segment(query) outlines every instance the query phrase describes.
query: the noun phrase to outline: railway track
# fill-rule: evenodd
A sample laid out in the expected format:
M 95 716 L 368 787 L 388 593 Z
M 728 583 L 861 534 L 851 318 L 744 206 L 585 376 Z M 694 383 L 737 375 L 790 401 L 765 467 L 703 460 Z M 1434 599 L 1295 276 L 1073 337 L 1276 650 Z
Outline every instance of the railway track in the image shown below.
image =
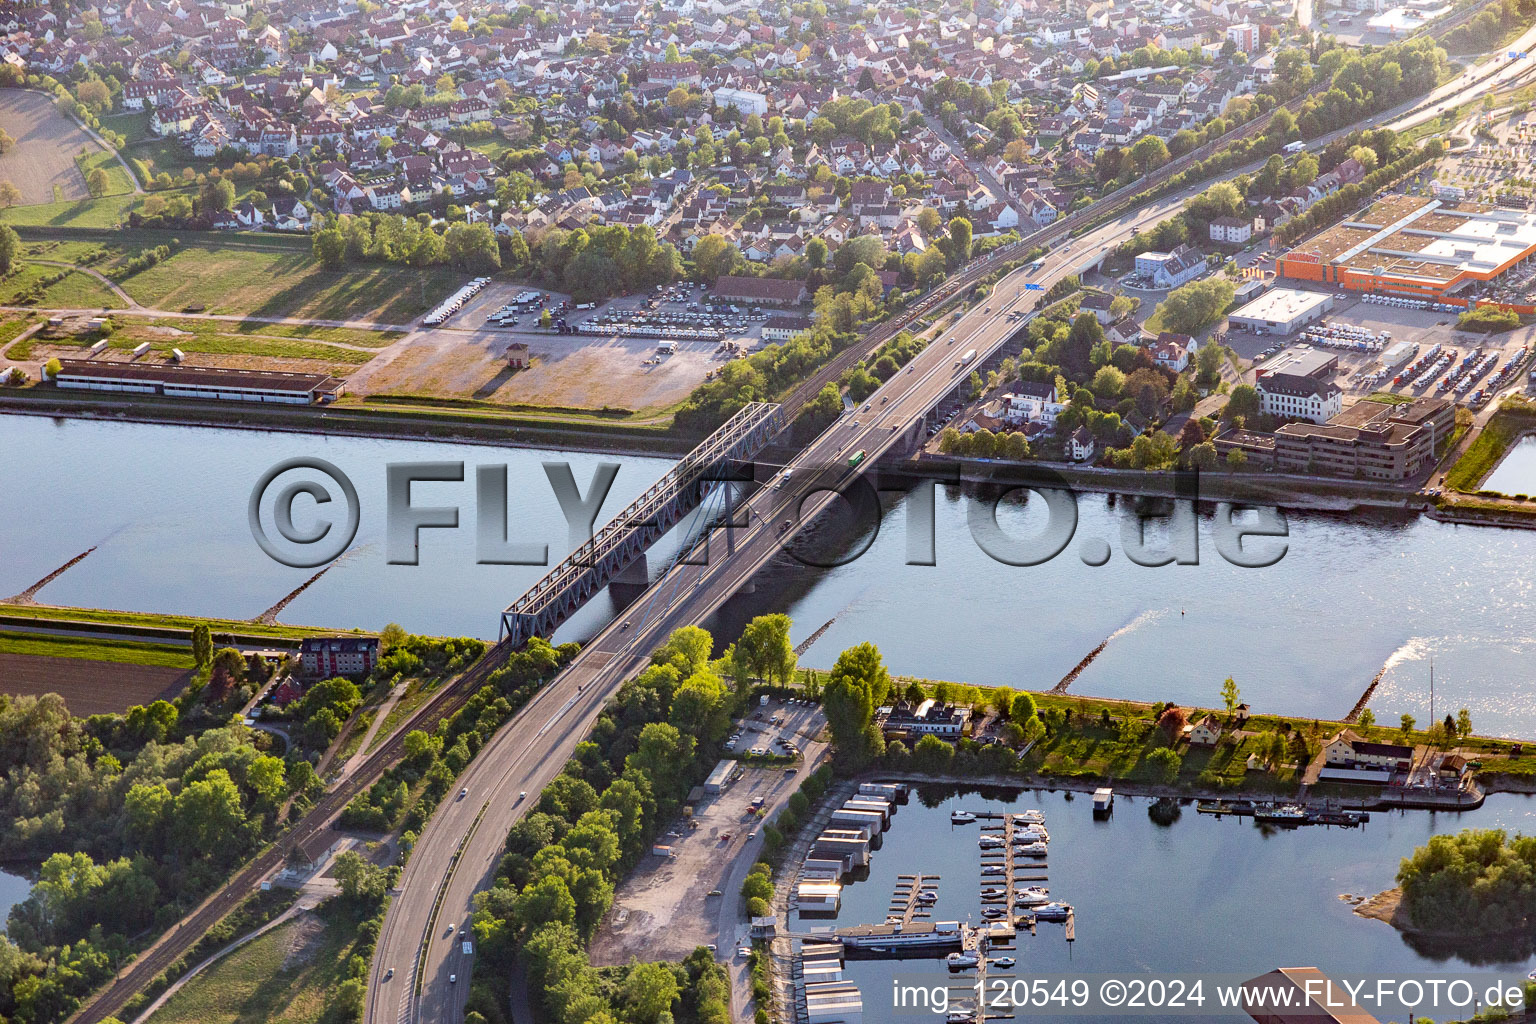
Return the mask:
M 404 736 L 416 728 L 428 731 L 461 709 L 511 653 L 511 647 L 504 643 L 491 646 L 475 665 L 416 709 L 351 775 L 322 797 L 304 816 L 159 940 L 116 976 L 112 983 L 70 1019 L 73 1024 L 97 1024 L 121 1010 L 132 996 L 190 952 L 210 927 L 245 900 L 264 877 L 282 866 L 293 849 L 306 847 L 327 831 L 332 820 L 354 798 L 374 783 L 403 754 Z

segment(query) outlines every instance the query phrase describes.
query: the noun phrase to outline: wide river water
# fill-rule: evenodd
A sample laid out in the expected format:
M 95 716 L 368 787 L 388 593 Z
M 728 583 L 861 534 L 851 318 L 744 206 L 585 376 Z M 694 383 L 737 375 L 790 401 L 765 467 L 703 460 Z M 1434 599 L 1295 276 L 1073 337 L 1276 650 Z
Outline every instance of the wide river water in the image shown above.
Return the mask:
M 815 569 L 783 556 L 724 611 L 721 633 L 761 610 L 786 610 L 794 617 L 796 642 L 827 626 L 801 659 L 806 666 L 829 667 L 841 649 L 865 639 L 878 643 L 893 673 L 1048 690 L 1099 644 L 1105 647 L 1072 684 L 1073 693 L 1212 704 L 1229 674 L 1255 709 L 1318 718 L 1345 715 L 1379 671 L 1383 677 L 1371 704 L 1379 721 L 1429 713 L 1429 661 L 1433 658 L 1437 715 L 1467 706 L 1480 732 L 1536 736 L 1531 668 L 1536 664 L 1535 533 L 1448 525 L 1409 516 L 1290 514 L 1284 557 L 1268 568 L 1238 568 L 1217 554 L 1210 511 L 1200 517 L 1200 564 L 1147 567 L 1129 561 L 1121 538 L 1129 503 L 1082 496 L 1075 543 L 1043 566 L 1015 567 L 992 559 L 972 540 L 967 511 L 975 493 L 956 487 L 938 489 L 935 566 L 907 566 L 907 498 L 889 500 L 878 533 L 861 557 L 837 568 Z M 670 461 L 435 443 L 0 415 L 0 451 L 5 452 L 0 507 L 6 557 L 0 560 L 0 594 L 17 594 L 89 547 L 97 549 L 37 593 L 43 603 L 253 618 L 309 579 L 314 570 L 281 566 L 259 551 L 248 526 L 247 503 L 260 474 L 281 459 L 313 455 L 336 464 L 356 483 L 362 524 L 350 552 L 281 611 L 280 621 L 335 627 L 379 627 L 392 620 L 419 632 L 496 637 L 499 611 L 544 572 L 539 567 L 475 565 L 475 466 L 507 464 L 513 539 L 548 543 L 553 559 L 568 550 L 567 528 L 540 463 L 567 461 L 584 494 L 598 462 L 622 463 L 600 522 L 663 475 Z M 416 484 L 415 505 L 461 505 L 459 529 L 422 530 L 418 566 L 386 563 L 383 512 L 387 462 L 459 460 L 468 465 L 466 482 Z M 1044 523 L 1041 500 L 1005 506 L 998 522 L 1020 537 Z M 561 639 L 586 636 L 617 610 L 605 593 L 562 630 Z M 1084 539 L 1109 541 L 1110 560 L 1094 568 L 1079 555 Z M 301 496 L 294 519 L 304 527 L 317 511 Z M 650 556 L 653 575 L 671 555 L 665 541 Z M 844 545 L 860 548 L 872 530 Z

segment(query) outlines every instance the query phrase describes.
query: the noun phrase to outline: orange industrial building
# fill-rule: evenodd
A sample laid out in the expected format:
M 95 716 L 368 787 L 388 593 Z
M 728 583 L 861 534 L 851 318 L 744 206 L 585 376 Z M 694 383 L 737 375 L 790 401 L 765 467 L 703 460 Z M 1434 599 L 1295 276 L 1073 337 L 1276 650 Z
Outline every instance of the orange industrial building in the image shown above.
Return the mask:
M 1277 273 L 1283 278 L 1332 285 L 1346 290 L 1403 296 L 1467 307 L 1469 291 L 1494 280 L 1536 253 L 1536 214 L 1479 203 L 1450 201 L 1422 196 L 1391 195 L 1381 199 L 1364 212 L 1299 243 L 1277 261 Z

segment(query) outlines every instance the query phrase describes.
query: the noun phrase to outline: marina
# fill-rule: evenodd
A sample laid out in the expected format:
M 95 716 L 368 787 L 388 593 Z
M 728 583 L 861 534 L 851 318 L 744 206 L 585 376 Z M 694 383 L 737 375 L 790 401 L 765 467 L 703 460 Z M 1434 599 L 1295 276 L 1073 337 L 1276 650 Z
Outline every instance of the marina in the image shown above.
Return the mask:
M 863 873 L 845 880 L 841 910 L 830 922 L 789 926 L 813 952 L 819 942 L 850 943 L 834 984 L 860 992 L 863 1022 L 901 1020 L 890 1004 L 893 982 L 945 986 L 959 1017 L 948 1024 L 976 1024 L 975 983 L 1053 973 L 1186 970 L 1260 974 L 1306 949 L 1308 961 L 1333 977 L 1363 970 L 1388 974 L 1463 967 L 1527 973 L 1536 965 L 1536 950 L 1512 949 L 1492 958 L 1461 959 L 1454 951 L 1408 939 L 1387 924 L 1357 916 L 1344 894 L 1371 895 L 1393 886 L 1397 862 L 1432 835 L 1472 827 L 1536 833 L 1536 797 L 1493 795 L 1481 809 L 1455 814 L 1372 812 L 1368 828 L 1281 828 L 1260 823 L 1249 813 L 1199 814 L 1194 800 L 1160 802 L 1115 791 L 1113 816 L 1095 815 L 1091 794 L 917 784 Z M 928 920 L 913 920 L 911 936 L 882 923 L 902 876 L 943 876 Z M 1026 825 L 1044 825 L 1054 857 L 1025 859 L 1009 853 Z M 1052 923 L 1034 907 L 1016 905 L 1039 894 L 1047 903 L 1072 904 L 1070 920 Z M 1167 914 L 1185 916 L 1180 940 L 1168 941 Z M 975 954 L 977 964 L 949 969 L 950 953 Z M 989 905 L 1010 910 L 1007 917 L 988 921 L 980 911 Z M 976 815 L 974 824 L 952 824 L 950 816 L 959 809 Z M 1067 1022 L 1076 1018 L 1030 1013 L 1030 1020 Z M 1186 900 L 1169 891 L 1170 878 L 1194 895 Z M 1255 912 L 1265 915 L 1266 929 L 1251 927 Z M 977 842 L 985 835 L 1003 844 L 984 849 Z M 1217 882 L 1212 864 L 1230 868 Z M 1015 925 L 1033 915 L 1034 927 Z M 1380 1019 L 1408 1019 L 1405 1011 Z M 1278 916 L 1262 908 L 1286 907 Z

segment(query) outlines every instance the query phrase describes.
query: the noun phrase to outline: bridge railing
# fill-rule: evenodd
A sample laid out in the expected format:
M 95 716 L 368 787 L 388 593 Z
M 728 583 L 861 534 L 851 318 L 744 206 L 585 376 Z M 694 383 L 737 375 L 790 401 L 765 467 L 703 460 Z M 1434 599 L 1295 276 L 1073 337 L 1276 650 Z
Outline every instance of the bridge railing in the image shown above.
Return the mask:
M 537 615 L 542 607 L 560 596 L 587 573 L 629 542 L 635 531 L 663 523 L 665 514 L 677 499 L 723 462 L 752 454 L 782 427 L 782 407 L 769 403 L 753 403 L 746 406 L 679 461 L 671 470 L 600 529 L 590 540 L 579 546 L 505 610 L 503 617 Z

